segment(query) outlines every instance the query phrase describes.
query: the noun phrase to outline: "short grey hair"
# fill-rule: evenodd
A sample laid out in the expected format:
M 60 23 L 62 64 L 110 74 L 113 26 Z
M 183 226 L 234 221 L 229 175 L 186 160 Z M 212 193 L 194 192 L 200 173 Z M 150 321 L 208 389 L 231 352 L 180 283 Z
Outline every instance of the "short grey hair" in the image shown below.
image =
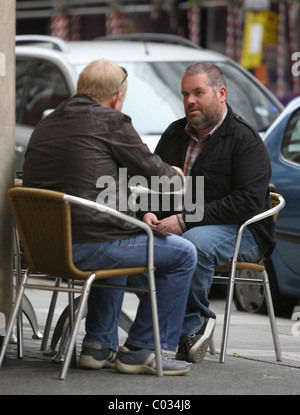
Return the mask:
M 124 80 L 124 70 L 114 62 L 106 59 L 101 59 L 93 61 L 84 68 L 79 77 L 77 85 L 77 94 L 85 94 L 95 99 L 103 100 L 110 99 L 115 93 L 119 92 L 123 93 L 123 98 L 125 99 L 127 88 L 127 80 Z
M 190 76 L 198 74 L 203 74 L 203 73 L 207 74 L 207 81 L 208 85 L 212 88 L 215 93 L 219 88 L 224 86 L 227 87 L 227 84 L 225 76 L 220 68 L 214 64 L 206 62 L 202 62 L 200 63 L 195 63 L 191 65 L 183 71 L 183 76 Z

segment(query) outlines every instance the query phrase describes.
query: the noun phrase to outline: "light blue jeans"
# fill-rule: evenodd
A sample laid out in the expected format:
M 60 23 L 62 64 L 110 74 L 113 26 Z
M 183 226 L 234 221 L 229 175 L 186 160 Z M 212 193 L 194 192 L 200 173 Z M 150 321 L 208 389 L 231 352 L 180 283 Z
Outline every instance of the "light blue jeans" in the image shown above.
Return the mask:
M 161 343 L 161 347 L 168 350 L 175 351 L 178 343 L 185 313 L 188 295 L 197 260 L 196 250 L 193 244 L 176 235 L 165 237 L 154 236 L 154 259 L 156 268 L 155 279 Z M 142 234 L 135 237 L 114 242 L 73 244 L 73 261 L 78 268 L 84 270 L 94 270 L 104 268 L 142 266 L 147 263 L 147 255 L 148 240 L 146 235 Z M 86 334 L 83 342 L 95 343 L 113 350 L 118 350 L 118 323 L 124 295 L 124 290 L 104 288 L 93 286 L 88 299 L 88 312 L 86 320 Z M 135 320 L 130 330 L 127 341 L 130 345 L 148 349 L 154 349 L 153 333 L 151 312 L 150 297 L 145 292 L 140 298 L 140 302 Z M 111 284 L 126 285 L 127 275 L 103 280 Z M 145 278 L 142 274 L 139 279 L 141 285 L 145 285 Z
M 215 266 L 219 266 L 231 260 L 233 256 L 237 230 L 237 225 L 206 225 L 192 228 L 182 235 L 183 238 L 193 243 L 197 250 L 198 257 L 196 270 L 192 280 L 185 317 L 182 330 L 181 337 L 195 333 L 200 330 L 204 322 L 204 317 L 216 318 L 215 314 L 209 308 L 209 294 L 213 280 Z M 261 257 L 261 251 L 251 231 L 246 228 L 243 233 L 238 259 L 249 262 L 254 261 L 259 261 Z

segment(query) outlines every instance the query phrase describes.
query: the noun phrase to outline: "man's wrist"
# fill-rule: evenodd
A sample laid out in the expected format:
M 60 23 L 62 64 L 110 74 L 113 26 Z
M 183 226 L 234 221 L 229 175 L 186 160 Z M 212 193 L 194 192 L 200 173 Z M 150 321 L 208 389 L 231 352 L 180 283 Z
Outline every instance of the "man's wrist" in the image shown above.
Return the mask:
M 178 222 L 182 231 L 182 232 L 186 232 L 187 230 L 184 220 L 183 215 L 181 212 L 180 214 L 175 215 L 177 216 L 177 218 Z

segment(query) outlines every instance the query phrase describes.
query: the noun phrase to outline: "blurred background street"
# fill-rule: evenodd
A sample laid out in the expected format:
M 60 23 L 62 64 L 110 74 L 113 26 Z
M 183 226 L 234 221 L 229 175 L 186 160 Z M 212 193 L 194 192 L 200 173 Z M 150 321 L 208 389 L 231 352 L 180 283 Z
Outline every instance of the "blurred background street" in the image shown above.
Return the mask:
M 135 33 L 161 33 L 178 35 L 191 40 L 196 45 L 219 52 L 238 62 L 251 71 L 286 104 L 291 98 L 299 93 L 299 78 L 292 75 L 291 68 L 294 64 L 297 72 L 299 56 L 295 55 L 299 48 L 299 0 L 218 0 L 214 1 L 196 0 L 101 0 L 42 0 L 36 1 L 16 0 L 16 35 L 30 34 L 51 35 L 66 40 L 92 40 L 101 36 L 111 35 L 116 36 Z

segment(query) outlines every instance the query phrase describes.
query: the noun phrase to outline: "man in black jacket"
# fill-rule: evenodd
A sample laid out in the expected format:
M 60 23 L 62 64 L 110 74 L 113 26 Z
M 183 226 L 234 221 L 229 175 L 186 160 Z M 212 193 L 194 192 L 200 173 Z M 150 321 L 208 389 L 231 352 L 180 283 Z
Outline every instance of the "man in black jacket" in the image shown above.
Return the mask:
M 178 167 L 173 168 L 152 153 L 142 141 L 132 126 L 130 118 L 121 112 L 127 89 L 127 72 L 113 62 L 106 60 L 98 60 L 88 65 L 80 75 L 75 95 L 58 106 L 55 111 L 37 125 L 31 137 L 26 153 L 23 176 L 23 185 L 60 191 L 107 204 L 129 215 L 134 215 L 127 202 L 127 175 L 141 177 L 150 182 L 153 176 L 169 178 L 181 178 Z M 88 301 L 88 311 L 86 321 L 86 331 L 79 363 L 82 368 L 95 369 L 115 366 L 117 370 L 127 373 L 156 373 L 150 301 L 148 294 L 143 296 L 125 346 L 118 349 L 118 323 L 124 294 L 124 290 L 92 287 Z M 83 270 L 121 267 L 140 266 L 147 264 L 148 237 L 137 228 L 100 212 L 96 212 L 77 206 L 72 206 L 73 259 L 76 266 Z M 182 245 L 182 239 L 176 235 L 165 236 L 157 230 L 154 239 L 155 274 L 161 344 L 162 348 L 175 352 L 178 344 L 190 285 L 196 263 L 196 248 L 188 241 Z M 168 375 L 183 375 L 189 371 L 189 363 L 163 357 L 163 374 Z M 108 279 L 111 284 L 126 285 L 127 276 Z M 124 184 L 121 173 L 125 170 L 126 174 Z
M 226 102 L 227 94 L 225 77 L 217 66 L 207 63 L 192 64 L 184 73 L 182 80 L 182 93 L 186 117 L 171 124 L 163 134 L 155 152 L 166 162 L 181 168 L 185 176 L 189 176 L 192 192 L 189 193 L 192 200 L 187 200 L 189 207 L 195 205 L 194 212 L 187 211 L 185 201 L 182 212 L 149 212 L 144 215 L 143 220 L 159 229 L 181 235 L 196 246 L 198 254 L 198 263 L 192 282 L 188 302 L 177 358 L 195 362 L 201 361 L 204 357 L 215 327 L 215 315 L 209 308 L 208 295 L 212 284 L 215 266 L 223 265 L 233 257 L 235 239 L 238 226 L 251 217 L 271 207 L 271 203 L 268 188 L 271 171 L 268 154 L 261 138 L 245 121 L 235 114 Z M 269 256 L 274 248 L 274 223 L 271 217 L 246 228 L 242 240 L 239 258 L 245 261 L 257 261 L 263 256 Z M 199 177 L 204 177 L 204 201 L 199 195 L 203 189 L 199 188 Z M 204 206 L 195 206 L 198 199 Z

